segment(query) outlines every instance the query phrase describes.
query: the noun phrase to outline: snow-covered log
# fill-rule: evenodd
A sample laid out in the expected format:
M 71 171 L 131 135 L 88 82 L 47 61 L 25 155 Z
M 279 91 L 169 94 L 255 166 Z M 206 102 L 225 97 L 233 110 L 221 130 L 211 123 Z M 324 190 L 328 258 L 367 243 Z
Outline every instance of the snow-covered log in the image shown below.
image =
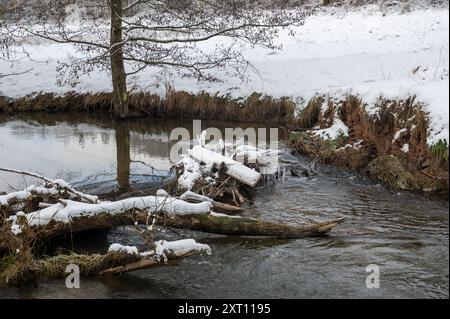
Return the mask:
M 245 184 L 254 187 L 258 183 L 261 178 L 261 174 L 254 170 L 228 157 L 226 157 L 220 154 L 207 149 L 199 145 L 195 145 L 189 152 L 189 155 L 193 158 L 198 162 L 206 163 L 204 164 L 208 165 L 212 165 L 211 164 L 219 166 L 224 163 L 226 169 L 225 173 L 235 179 L 240 181 Z
M 185 214 L 194 214 L 209 213 L 212 206 L 211 202 L 189 203 L 182 200 L 171 197 L 153 196 L 147 196 L 145 197 L 134 197 L 113 202 L 105 202 L 98 204 L 94 204 L 82 203 L 70 200 L 60 200 L 60 203 L 55 204 L 43 209 L 25 215 L 27 221 L 30 226 L 40 226 L 45 225 L 51 222 L 60 222 L 67 223 L 78 217 L 93 217 L 100 214 L 107 214 L 111 216 L 135 210 L 143 211 L 148 213 L 157 212 L 180 215 Z
M 104 202 L 97 204 L 82 203 L 70 200 L 60 200 L 60 202 L 39 210 L 26 214 L 19 212 L 9 217 L 3 227 L 10 227 L 11 232 L 16 235 L 20 235 L 25 229 L 33 234 L 27 234 L 35 239 L 35 241 L 39 241 L 68 233 L 74 233 L 89 230 L 103 229 L 116 226 L 129 225 L 133 225 L 136 223 L 148 224 L 150 214 L 164 218 L 168 217 L 172 215 L 181 216 L 185 214 L 206 214 L 210 213 L 212 205 L 210 202 L 190 203 L 172 197 L 154 196 L 148 196 L 144 197 L 135 197 L 113 202 Z M 0 250 L 8 250 L 8 232 L 5 230 L 0 231 Z
M 214 202 L 213 199 L 210 198 L 206 196 L 204 196 L 188 190 L 181 195 L 180 194 L 180 199 L 188 201 L 192 201 L 199 202 L 205 201 Z
M 58 195 L 58 190 L 53 187 L 49 188 L 41 186 L 32 185 L 23 190 L 12 192 L 4 195 L 0 195 L 0 207 L 5 207 L 17 204 L 30 199 L 34 197 L 49 197 Z
M 18 174 L 32 177 L 43 181 L 46 185 L 31 186 L 23 191 L 15 192 L 5 195 L 0 196 L 0 206 L 6 206 L 15 201 L 24 200 L 32 196 L 55 194 L 67 193 L 70 199 L 78 199 L 84 202 L 96 204 L 99 203 L 98 197 L 81 192 L 75 189 L 68 183 L 61 179 L 53 180 L 36 173 L 8 168 L 0 168 L 0 171 L 3 171 Z
M 21 217 L 26 217 L 30 225 L 30 230 L 36 241 L 40 242 L 56 236 L 90 230 L 104 229 L 116 226 L 133 225 L 137 223 L 147 224 L 149 215 L 145 205 L 133 205 L 129 203 L 116 210 L 116 203 L 92 205 L 88 204 L 79 205 L 79 203 L 71 204 L 71 201 L 66 201 L 66 206 L 59 206 L 60 211 L 56 210 L 58 204 L 34 213 L 10 217 L 10 227 L 12 232 L 19 236 L 22 232 L 22 226 L 15 222 Z M 176 228 L 187 229 L 225 235 L 244 236 L 261 236 L 281 238 L 299 238 L 311 236 L 322 235 L 328 232 L 339 223 L 343 222 L 343 219 L 337 219 L 325 222 L 308 224 L 303 226 L 292 226 L 249 218 L 235 217 L 209 212 L 211 203 L 205 202 L 194 204 L 181 201 L 182 210 L 174 210 L 170 212 L 182 212 L 178 214 L 158 215 L 158 225 Z M 0 234 L 0 251 L 10 248 L 5 246 L 7 241 L 1 238 L 7 234 L 3 230 Z M 51 218 L 52 211 L 58 218 Z M 174 208 L 173 203 L 166 207 Z M 42 218 L 38 219 L 40 214 Z
M 108 268 L 98 272 L 102 275 L 109 274 L 115 274 L 151 267 L 169 263 L 179 259 L 193 255 L 204 253 L 211 255 L 211 249 L 208 245 L 199 243 L 192 239 L 182 239 L 184 240 L 170 241 L 160 240 L 155 243 L 155 249 L 147 252 L 138 252 L 137 247 L 124 246 L 117 244 L 110 245 L 109 253 L 114 252 L 119 252 L 123 254 L 133 255 L 137 256 L 137 260 L 126 264 Z

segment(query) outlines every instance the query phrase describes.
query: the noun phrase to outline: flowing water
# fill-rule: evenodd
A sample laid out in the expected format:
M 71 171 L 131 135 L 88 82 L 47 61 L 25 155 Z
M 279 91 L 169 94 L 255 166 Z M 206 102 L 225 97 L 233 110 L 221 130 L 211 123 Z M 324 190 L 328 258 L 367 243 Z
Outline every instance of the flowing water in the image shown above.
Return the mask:
M 286 223 L 301 223 L 345 216 L 347 221 L 335 228 L 328 237 L 291 240 L 228 237 L 188 231 L 166 232 L 165 238 L 191 237 L 214 248 L 211 256 L 196 256 L 185 259 L 175 266 L 147 269 L 112 277 L 81 278 L 81 289 L 66 289 L 64 279 L 46 281 L 37 285 L 32 284 L 0 290 L 0 297 L 45 298 L 254 298 L 350 298 L 449 298 L 449 201 L 445 199 L 404 192 L 393 192 L 363 176 L 329 166 L 319 166 L 318 173 L 309 177 L 286 176 L 283 181 L 270 182 L 256 190 L 254 207 L 248 214 L 261 218 Z M 16 117 L 0 115 L 0 166 L 35 171 L 53 178 L 63 178 L 82 190 L 114 198 L 142 194 L 151 194 L 168 179 L 170 166 L 169 153 L 174 141 L 170 141 L 169 134 L 174 127 L 184 127 L 192 131 L 192 121 L 137 120 L 116 124 L 108 120 L 70 115 L 54 115 L 42 114 Z M 103 251 L 113 242 L 138 245 L 140 241 L 131 228 L 122 227 L 110 231 L 92 232 L 76 237 L 71 245 L 77 250 L 86 252 Z M 0 191 L 9 191 L 13 188 L 20 188 L 34 181 L 20 176 L 0 172 Z M 366 266 L 376 264 L 380 272 L 380 288 L 371 290 L 366 287 Z M 284 162 L 306 164 L 310 161 L 286 150 L 281 157 Z M 256 125 L 237 123 L 203 122 L 204 127 L 243 127 Z

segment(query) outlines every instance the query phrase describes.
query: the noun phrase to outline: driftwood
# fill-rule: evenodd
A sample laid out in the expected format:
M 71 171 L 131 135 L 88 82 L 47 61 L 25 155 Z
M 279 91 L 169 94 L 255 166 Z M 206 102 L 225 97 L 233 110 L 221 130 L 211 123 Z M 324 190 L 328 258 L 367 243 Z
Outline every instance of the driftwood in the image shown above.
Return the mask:
M 212 164 L 218 166 L 222 165 L 225 166 L 225 173 L 235 179 L 249 186 L 254 187 L 258 183 L 261 178 L 261 174 L 254 170 L 234 160 L 200 146 L 201 145 L 196 145 L 189 151 L 189 155 L 193 158 L 199 163 Z

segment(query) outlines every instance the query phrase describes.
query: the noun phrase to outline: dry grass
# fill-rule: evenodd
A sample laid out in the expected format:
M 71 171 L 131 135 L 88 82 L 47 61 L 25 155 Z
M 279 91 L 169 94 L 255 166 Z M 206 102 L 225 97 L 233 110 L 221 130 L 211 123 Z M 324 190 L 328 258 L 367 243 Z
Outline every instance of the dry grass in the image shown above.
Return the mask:
M 317 97 L 310 100 L 305 108 L 303 109 L 298 118 L 298 128 L 301 129 L 305 130 L 306 129 L 310 129 L 319 122 L 319 117 L 321 113 L 321 108 L 324 101 L 324 97 Z
M 307 133 L 294 133 L 289 140 L 288 144 L 293 148 L 310 157 L 318 157 L 321 162 L 344 166 L 354 169 L 362 169 L 369 168 L 370 173 L 387 184 L 397 188 L 403 188 L 429 190 L 439 192 L 448 190 L 448 161 L 444 160 L 449 148 L 441 143 L 437 146 L 429 147 L 427 143 L 428 125 L 428 117 L 421 104 L 416 101 L 414 96 L 401 100 L 379 99 L 376 106 L 379 111 L 372 115 L 366 112 L 366 106 L 358 96 L 348 96 L 342 100 L 328 99 L 328 107 L 317 116 L 317 111 L 322 101 L 314 100 L 305 108 L 300 116 L 302 125 L 301 129 L 316 127 L 324 128 L 331 126 L 334 113 L 349 127 L 350 133 L 346 143 L 354 144 L 362 140 L 359 148 L 346 147 L 345 149 L 340 148 L 344 144 L 343 140 L 324 141 Z M 394 162 L 381 160 L 392 154 L 400 165 L 390 165 Z M 407 128 L 406 132 L 394 140 L 395 135 L 399 130 Z M 405 144 L 409 144 L 409 150 L 406 154 L 402 149 Z M 372 160 L 382 158 L 372 163 L 371 167 L 367 166 Z M 377 167 L 386 167 L 385 173 L 381 170 Z
M 24 216 L 22 216 L 17 218 L 17 222 L 20 226 L 21 224 L 22 232 L 16 235 L 12 233 L 9 222 L 4 219 L 1 221 L 0 236 L 1 247 L 7 247 L 9 248 L 5 251 L 0 250 L 0 285 L 4 284 L 8 284 L 17 280 L 27 280 L 30 274 L 28 270 L 34 259 L 32 248 L 33 248 L 34 234 L 31 230 Z
M 395 157 L 391 155 L 386 156 L 381 156 L 369 163 L 368 168 L 369 173 L 373 176 L 380 180 L 384 183 L 392 188 L 405 190 L 408 189 L 419 189 L 419 186 L 414 177 L 413 174 L 406 170 L 399 160 Z
M 102 271 L 109 268 L 118 266 L 133 262 L 134 262 L 142 257 L 135 255 L 120 253 L 94 254 L 87 255 L 83 254 L 69 253 L 71 254 L 65 254 L 44 258 L 36 261 L 33 267 L 34 271 L 41 277 L 50 278 L 62 277 L 68 274 L 65 273 L 67 265 L 72 264 L 79 266 L 81 275 L 97 275 Z
M 129 98 L 130 108 L 130 117 L 139 117 L 148 116 L 162 118 L 202 119 L 207 120 L 250 121 L 256 121 L 290 126 L 294 120 L 295 103 L 286 97 L 277 99 L 257 93 L 253 94 L 244 100 L 238 100 L 225 96 L 203 92 L 195 94 L 182 91 L 169 90 L 163 99 L 156 94 L 144 93 L 131 94 Z M 79 111 L 91 113 L 111 113 L 112 107 L 111 93 L 81 94 L 70 92 L 63 96 L 59 96 L 51 93 L 43 93 L 30 95 L 15 99 L 0 96 L 0 111 L 11 113 L 16 112 L 28 112 L 32 111 L 53 112 Z
M 73 264 L 78 266 L 80 270 L 80 274 L 84 276 L 98 275 L 103 271 L 107 269 L 132 263 L 143 258 L 135 255 L 120 253 L 94 254 L 84 254 L 68 253 L 70 254 L 62 254 L 54 256 L 49 256 L 41 258 L 31 259 L 26 263 L 22 263 L 13 255 L 8 255 L 0 258 L 0 285 L 10 285 L 31 280 L 36 280 L 52 278 L 63 278 L 67 275 L 66 270 L 68 265 Z

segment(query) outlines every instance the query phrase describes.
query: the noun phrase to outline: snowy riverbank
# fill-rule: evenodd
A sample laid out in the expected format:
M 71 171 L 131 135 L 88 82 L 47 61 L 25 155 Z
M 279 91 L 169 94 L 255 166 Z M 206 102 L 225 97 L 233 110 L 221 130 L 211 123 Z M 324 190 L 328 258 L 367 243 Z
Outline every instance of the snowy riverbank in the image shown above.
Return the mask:
M 248 49 L 243 53 L 257 69 L 259 73 L 248 71 L 249 81 L 243 82 L 237 78 L 221 77 L 224 82 L 210 83 L 167 75 L 162 79 L 159 69 L 151 69 L 129 78 L 129 87 L 164 94 L 166 89 L 164 83 L 173 86 L 176 90 L 218 92 L 236 97 L 245 97 L 256 91 L 276 97 L 287 96 L 293 98 L 300 105 L 316 94 L 327 94 L 336 98 L 350 93 L 360 95 L 372 111 L 372 107 L 380 95 L 391 98 L 401 98 L 416 94 L 417 100 L 425 104 L 425 109 L 430 115 L 431 126 L 428 143 L 432 144 L 440 139 L 448 140 L 449 116 L 448 112 L 449 100 L 449 12 L 447 8 L 439 9 L 420 10 L 404 13 L 390 13 L 385 15 L 375 7 L 370 6 L 347 13 L 341 10 L 322 10 L 307 18 L 303 26 L 297 27 L 295 36 L 281 35 L 277 42 L 283 44 L 282 51 L 272 51 L 260 48 Z M 57 61 L 67 61 L 69 55 L 73 53 L 73 48 L 67 45 L 43 43 L 25 46 L 31 58 L 22 57 L 12 65 L 0 59 L 0 70 L 4 73 L 18 73 L 32 69 L 21 75 L 0 78 L 0 94 L 15 97 L 41 91 L 63 93 L 73 89 L 68 86 L 57 86 L 55 82 Z M 107 73 L 96 72 L 80 78 L 77 90 L 83 92 L 111 91 L 111 84 Z M 212 47 L 214 41 L 207 44 Z

